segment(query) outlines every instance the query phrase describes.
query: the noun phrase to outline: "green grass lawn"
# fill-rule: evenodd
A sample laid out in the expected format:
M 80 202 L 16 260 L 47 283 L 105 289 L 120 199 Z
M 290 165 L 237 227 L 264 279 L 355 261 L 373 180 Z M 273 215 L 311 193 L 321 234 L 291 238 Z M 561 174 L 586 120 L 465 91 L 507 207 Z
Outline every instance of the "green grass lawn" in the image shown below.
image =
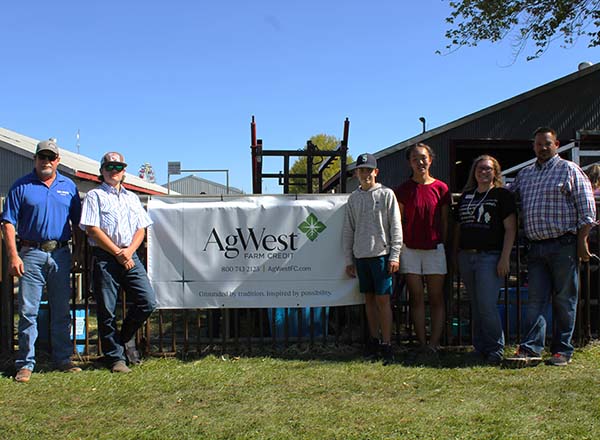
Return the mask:
M 544 366 L 518 369 L 462 365 L 463 354 L 451 352 L 444 354 L 439 363 L 431 366 L 410 366 L 400 363 L 387 367 L 355 358 L 348 360 L 304 360 L 267 357 L 233 357 L 209 356 L 199 360 L 149 359 L 127 376 L 112 374 L 97 364 L 83 362 L 84 372 L 73 375 L 56 372 L 35 372 L 29 384 L 16 384 L 8 374 L 0 378 L 0 439 L 54 439 L 105 438 L 109 439 L 166 438 L 298 438 L 315 439 L 319 438 L 481 439 L 600 439 L 600 343 L 577 351 L 573 364 L 564 368 Z

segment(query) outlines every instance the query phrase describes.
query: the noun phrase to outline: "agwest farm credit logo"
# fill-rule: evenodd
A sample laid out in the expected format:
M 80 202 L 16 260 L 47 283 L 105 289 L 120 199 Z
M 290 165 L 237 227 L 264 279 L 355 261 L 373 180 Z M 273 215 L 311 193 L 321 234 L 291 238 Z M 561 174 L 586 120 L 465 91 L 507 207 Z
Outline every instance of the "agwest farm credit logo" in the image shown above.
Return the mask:
M 246 258 L 289 258 L 298 248 L 298 243 L 300 236 L 296 231 L 282 234 L 274 234 L 269 232 L 267 227 L 259 228 L 248 227 L 244 228 L 239 227 L 232 233 L 226 234 L 216 228 L 212 229 L 203 247 L 203 252 L 215 247 L 228 259 L 235 259 L 241 254 Z M 312 242 L 326 229 L 326 225 L 318 220 L 317 216 L 312 213 L 297 226 L 298 230 Z

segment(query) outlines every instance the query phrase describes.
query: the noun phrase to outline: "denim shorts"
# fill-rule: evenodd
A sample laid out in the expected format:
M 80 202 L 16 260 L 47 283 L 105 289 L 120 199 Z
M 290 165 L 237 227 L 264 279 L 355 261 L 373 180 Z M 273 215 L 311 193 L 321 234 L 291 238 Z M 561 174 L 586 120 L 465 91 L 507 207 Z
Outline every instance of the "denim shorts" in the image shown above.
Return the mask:
M 359 288 L 361 293 L 369 293 L 379 295 L 391 295 L 392 289 L 392 276 L 388 270 L 388 261 L 389 255 L 385 255 L 377 257 L 356 259 L 356 264 L 357 274 L 359 281 Z

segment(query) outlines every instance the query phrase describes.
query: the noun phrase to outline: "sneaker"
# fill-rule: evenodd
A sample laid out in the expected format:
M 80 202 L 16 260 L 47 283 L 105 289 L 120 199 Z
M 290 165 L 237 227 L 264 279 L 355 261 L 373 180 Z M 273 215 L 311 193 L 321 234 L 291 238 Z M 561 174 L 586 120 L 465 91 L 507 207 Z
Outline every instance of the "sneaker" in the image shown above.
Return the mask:
M 61 365 L 57 368 L 57 370 L 68 373 L 77 373 L 82 371 L 82 369 L 74 364 L 74 363 L 70 361 L 66 363 Z
M 380 342 L 378 338 L 370 337 L 366 344 L 365 359 L 372 361 L 379 359 L 380 355 Z
M 380 346 L 381 354 L 383 361 L 383 365 L 386 366 L 391 364 L 394 363 L 394 356 L 393 349 L 391 344 L 382 343 Z
M 125 361 L 121 360 L 117 360 L 119 361 L 114 362 L 111 367 L 111 372 L 114 373 L 131 373 L 132 370 L 126 365 Z
M 425 345 L 419 347 L 416 351 L 414 358 L 414 362 L 417 364 L 425 365 L 437 363 L 439 360 L 439 356 L 438 347 L 430 345 Z
M 15 381 L 18 382 L 25 383 L 29 382 L 33 371 L 26 368 L 22 368 L 17 371 L 17 372 L 14 378 Z
M 547 359 L 545 363 L 550 366 L 566 366 L 571 362 L 571 358 L 564 355 L 560 353 L 554 353 L 551 358 Z
M 506 361 L 520 365 L 527 366 L 534 366 L 538 364 L 543 360 L 541 356 L 521 347 L 519 347 L 513 356 L 505 358 Z
M 484 362 L 488 365 L 492 366 L 496 366 L 500 365 L 502 361 L 502 357 L 495 353 L 490 353 L 484 358 Z

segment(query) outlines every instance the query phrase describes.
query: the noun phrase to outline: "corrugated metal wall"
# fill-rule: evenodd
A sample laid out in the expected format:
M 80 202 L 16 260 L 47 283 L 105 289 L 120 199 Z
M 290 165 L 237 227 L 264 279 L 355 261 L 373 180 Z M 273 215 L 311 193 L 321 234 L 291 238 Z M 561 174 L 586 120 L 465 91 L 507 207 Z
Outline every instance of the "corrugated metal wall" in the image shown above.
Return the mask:
M 577 131 L 583 129 L 600 129 L 600 70 L 593 73 L 553 88 L 514 104 L 461 125 L 424 141 L 434 149 L 437 157 L 432 167 L 432 175 L 448 183 L 453 165 L 450 159 L 450 149 L 453 142 L 460 140 L 481 139 L 495 139 L 525 141 L 527 146 L 534 130 L 540 126 L 549 126 L 557 130 L 562 145 L 574 139 Z M 410 170 L 403 151 L 398 151 L 377 160 L 380 170 L 379 181 L 385 185 L 392 187 L 399 185 L 409 177 Z
M 22 176 L 31 172 L 34 167 L 33 157 L 29 158 L 19 155 L 7 150 L 0 148 L 0 197 L 5 197 L 10 188 L 15 181 Z
M 215 195 L 227 194 L 227 189 L 225 185 L 198 178 L 194 178 L 191 176 L 188 178 L 184 178 L 170 182 L 170 189 L 181 194 L 188 195 L 198 195 L 204 193 L 204 194 Z M 231 194 L 242 194 L 242 191 L 236 188 L 230 187 L 228 192 Z
M 34 168 L 33 155 L 30 159 L 0 147 L 0 197 L 5 197 L 13 183 L 19 178 L 31 172 Z M 75 182 L 80 193 L 84 194 L 98 185 L 96 182 L 84 181 L 68 174 L 67 176 Z M 64 172 L 59 165 L 59 172 Z

